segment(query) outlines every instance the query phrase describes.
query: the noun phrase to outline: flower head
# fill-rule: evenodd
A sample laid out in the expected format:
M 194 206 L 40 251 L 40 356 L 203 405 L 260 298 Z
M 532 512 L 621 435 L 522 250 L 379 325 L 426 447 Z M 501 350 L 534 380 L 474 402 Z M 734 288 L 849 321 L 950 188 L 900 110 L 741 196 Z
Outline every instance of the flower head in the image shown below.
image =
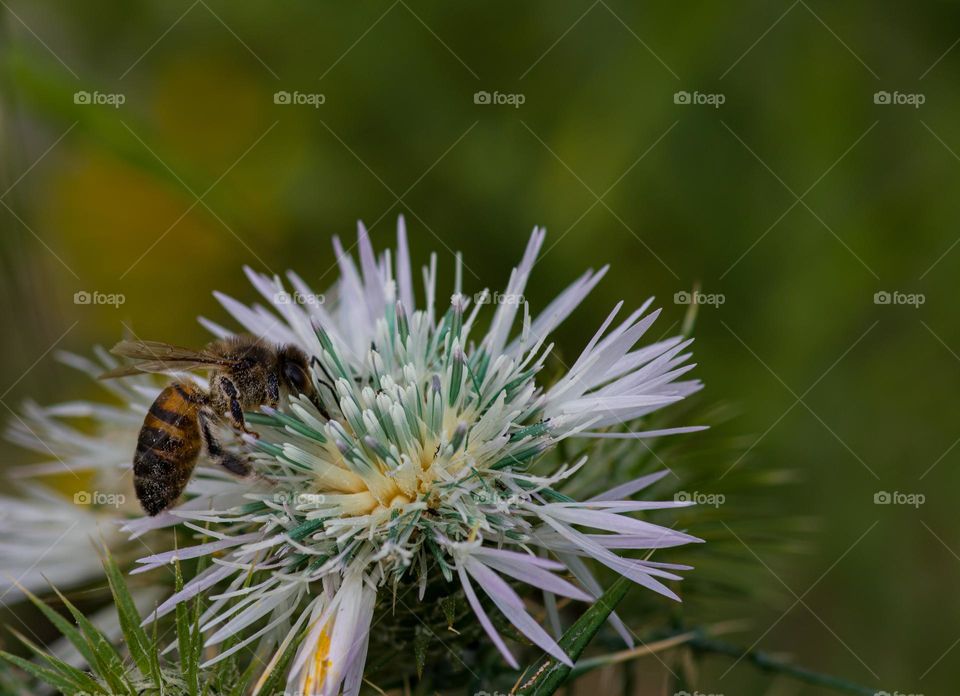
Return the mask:
M 629 429 L 640 418 L 699 389 L 699 382 L 679 379 L 694 366 L 687 364 L 689 341 L 674 338 L 637 347 L 659 312 L 648 312 L 651 301 L 623 317 L 618 303 L 561 378 L 547 386 L 540 376 L 553 347 L 548 337 L 603 277 L 606 269 L 586 272 L 533 318 L 523 295 L 545 233 L 536 229 L 504 293 L 463 294 L 460 257 L 449 303 L 438 296 L 436 255 L 423 271 L 423 300 L 416 298 L 403 219 L 399 219 L 397 253 L 376 255 L 363 225 L 358 232 L 359 264 L 334 240 L 341 277 L 328 294 L 318 295 L 292 272 L 288 283 L 247 270 L 249 278 L 268 304 L 249 307 L 223 295 L 216 296 L 244 330 L 274 342 L 296 344 L 311 356 L 316 397 L 292 395 L 278 406 L 246 417 L 261 437 L 244 439 L 260 478 L 259 486 L 194 487 L 197 496 L 170 512 L 128 523 L 131 532 L 182 523 L 214 541 L 141 559 L 142 571 L 182 558 L 216 554 L 214 563 L 158 608 L 155 617 L 171 611 L 177 603 L 217 585 L 227 587 L 214 596 L 203 618 L 208 646 L 242 635 L 213 661 L 257 643 L 276 648 L 265 677 L 298 639 L 288 675 L 289 688 L 312 695 L 359 691 L 378 594 L 387 586 L 394 598 L 405 602 L 407 586 L 422 600 L 431 582 L 456 582 L 489 638 L 513 667 L 518 665 L 480 600 L 482 592 L 518 631 L 556 659 L 569 663 L 567 655 L 528 612 L 515 588 L 517 582 L 585 602 L 602 591 L 584 559 L 593 559 L 655 592 L 676 599 L 663 580 L 676 580 L 680 566 L 622 557 L 616 550 L 667 548 L 698 539 L 633 517 L 632 512 L 685 505 L 681 502 L 639 502 L 630 498 L 660 475 L 630 481 L 583 502 L 561 493 L 565 481 L 590 464 L 585 457 L 543 472 L 533 466 L 565 438 L 644 438 L 697 429 L 639 432 Z M 219 338 L 233 332 L 203 319 Z

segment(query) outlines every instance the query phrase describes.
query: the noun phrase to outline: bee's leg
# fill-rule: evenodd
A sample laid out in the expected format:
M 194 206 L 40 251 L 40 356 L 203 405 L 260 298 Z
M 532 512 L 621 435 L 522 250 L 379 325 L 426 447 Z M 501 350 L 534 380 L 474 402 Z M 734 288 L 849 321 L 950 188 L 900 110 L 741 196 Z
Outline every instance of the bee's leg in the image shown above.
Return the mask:
M 333 380 L 329 373 L 316 356 L 311 356 L 311 366 L 319 368 L 330 381 L 330 382 L 318 379 L 319 384 L 327 388 L 331 394 L 335 403 L 338 401 L 338 396 L 332 385 Z M 320 392 L 316 392 L 311 400 L 313 404 L 317 407 L 323 417 L 327 420 L 332 420 L 323 403 L 319 393 Z
M 206 409 L 201 409 L 198 414 L 198 418 L 206 453 L 211 460 L 219 464 L 233 474 L 243 477 L 249 476 L 252 472 L 252 468 L 249 462 L 242 457 L 225 450 L 213 434 L 211 425 L 216 417 Z
M 229 415 L 234 427 L 246 434 L 259 438 L 259 434 L 247 428 L 245 421 L 241 404 L 239 398 L 239 393 L 233 382 L 228 377 L 220 376 L 217 381 L 217 385 L 226 399 L 228 405 Z
M 335 401 L 337 398 L 337 394 L 332 385 L 333 385 L 335 381 L 328 371 L 316 356 L 312 356 L 310 360 L 311 366 L 318 368 L 322 371 L 327 380 L 319 379 L 319 383 L 327 388 L 331 393 Z

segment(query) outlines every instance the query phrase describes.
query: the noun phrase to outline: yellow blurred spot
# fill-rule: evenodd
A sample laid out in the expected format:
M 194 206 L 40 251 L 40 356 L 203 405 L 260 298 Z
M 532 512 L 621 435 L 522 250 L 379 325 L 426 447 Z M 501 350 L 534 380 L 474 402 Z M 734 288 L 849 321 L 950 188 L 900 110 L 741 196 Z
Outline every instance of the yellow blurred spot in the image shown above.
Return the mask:
M 313 668 L 309 672 L 304 687 L 305 693 L 310 693 L 315 681 L 318 686 L 322 685 L 324 677 L 330 666 L 328 659 L 330 644 L 330 638 L 326 630 L 321 632 L 317 643 L 317 647 L 314 656 Z
M 195 164 L 211 171 L 221 171 L 232 164 L 270 124 L 268 110 L 272 104 L 272 92 L 241 62 L 227 57 L 204 54 L 191 54 L 163 66 L 154 95 L 151 121 L 157 132 L 169 147 L 175 148 Z

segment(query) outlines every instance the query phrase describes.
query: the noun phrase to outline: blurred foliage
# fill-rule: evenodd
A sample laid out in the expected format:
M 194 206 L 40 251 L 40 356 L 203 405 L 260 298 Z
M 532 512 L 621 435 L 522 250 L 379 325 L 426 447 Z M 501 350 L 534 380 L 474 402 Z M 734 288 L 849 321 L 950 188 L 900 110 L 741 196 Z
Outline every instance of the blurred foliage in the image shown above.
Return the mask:
M 700 567 L 740 547 L 727 563 L 729 579 L 748 572 L 760 597 L 723 605 L 751 623 L 742 641 L 793 654 L 805 665 L 906 692 L 949 693 L 959 612 L 952 590 L 960 573 L 955 515 L 959 494 L 956 407 L 960 337 L 953 303 L 960 260 L 955 189 L 960 182 L 956 31 L 960 10 L 953 3 L 649 3 L 605 2 L 452 5 L 414 2 L 245 4 L 215 0 L 163 2 L 11 0 L 0 10 L 0 192 L 2 325 L 0 402 L 12 409 L 26 396 L 45 403 L 72 397 L 88 387 L 53 362 L 51 346 L 85 352 L 94 343 L 111 344 L 130 325 L 139 335 L 192 345 L 207 338 L 194 316 L 223 319 L 211 289 L 252 300 L 241 264 L 278 272 L 293 267 L 310 283 L 323 286 L 335 278 L 332 233 L 351 241 L 356 218 L 366 220 L 379 247 L 390 245 L 397 212 L 406 213 L 416 263 L 439 251 L 442 280 L 452 281 L 452 249 L 464 252 L 466 289 L 502 286 L 534 223 L 551 230 L 527 297 L 537 309 L 586 267 L 614 263 L 611 273 L 557 335 L 564 361 L 575 353 L 619 298 L 633 305 L 652 293 L 667 307 L 655 331 L 677 332 L 685 310 L 672 299 L 699 281 L 704 293 L 722 293 L 724 304 L 703 307 L 696 328 L 697 375 L 707 383 L 706 401 L 736 404 L 743 415 L 718 427 L 746 456 L 721 480 L 700 435 L 689 436 L 690 456 L 673 487 L 727 495 L 708 528 L 695 530 L 713 543 L 683 552 Z M 699 679 L 711 692 L 758 693 L 765 680 L 747 666 L 710 660 Z M 718 602 L 699 598 L 698 584 L 722 581 L 693 572 L 684 584 L 694 618 L 709 618 Z M 881 490 L 925 493 L 923 508 L 873 505 Z M 799 474 L 796 485 L 729 489 L 738 476 L 774 479 L 781 470 Z M 920 308 L 874 304 L 874 293 L 885 290 L 926 295 Z M 76 291 L 124 293 L 120 308 L 73 304 Z M 721 108 L 673 103 L 677 90 L 725 94 Z M 922 107 L 874 104 L 877 90 L 925 94 Z M 474 104 L 477 90 L 524 94 L 522 107 Z M 274 104 L 278 90 L 325 94 L 322 106 Z M 124 95 L 123 106 L 75 104 L 79 90 Z M 821 534 L 796 536 L 781 519 L 817 519 Z M 779 554 L 772 546 L 812 542 L 809 554 Z M 643 674 L 670 674 L 648 658 Z

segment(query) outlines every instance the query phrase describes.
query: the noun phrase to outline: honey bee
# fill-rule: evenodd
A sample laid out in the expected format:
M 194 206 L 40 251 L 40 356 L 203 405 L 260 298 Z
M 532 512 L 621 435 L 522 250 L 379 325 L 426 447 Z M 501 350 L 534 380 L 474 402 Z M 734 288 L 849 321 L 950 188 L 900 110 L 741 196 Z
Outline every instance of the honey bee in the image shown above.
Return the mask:
M 225 449 L 214 435 L 213 426 L 228 421 L 237 431 L 259 437 L 246 427 L 243 412 L 265 405 L 276 408 L 283 390 L 292 395 L 302 394 L 315 401 L 315 390 L 309 375 L 307 354 L 294 345 L 272 345 L 252 335 L 241 335 L 213 342 L 198 351 L 153 341 L 120 341 L 110 352 L 135 362 L 101 374 L 101 380 L 138 374 L 206 370 L 211 372 L 208 391 L 186 380 L 175 380 L 162 390 L 150 408 L 139 433 L 133 464 L 134 485 L 137 497 L 146 513 L 153 516 L 170 507 L 179 499 L 191 476 L 201 450 L 211 460 L 237 476 L 250 476 L 253 468 L 245 458 Z

